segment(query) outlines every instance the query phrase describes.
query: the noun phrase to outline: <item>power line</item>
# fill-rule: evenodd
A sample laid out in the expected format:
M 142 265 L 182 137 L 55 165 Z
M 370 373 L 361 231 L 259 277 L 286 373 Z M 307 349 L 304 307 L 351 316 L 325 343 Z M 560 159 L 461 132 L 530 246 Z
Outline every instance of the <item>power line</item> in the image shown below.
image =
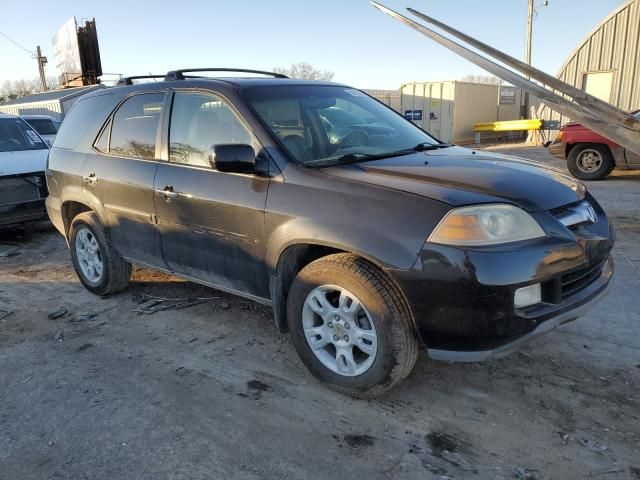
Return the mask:
M 17 42 L 12 39 L 2 32 L 0 32 L 0 36 L 1 35 L 9 41 L 21 49 L 28 53 L 33 57 L 34 53 L 34 52 L 29 50 L 21 45 Z

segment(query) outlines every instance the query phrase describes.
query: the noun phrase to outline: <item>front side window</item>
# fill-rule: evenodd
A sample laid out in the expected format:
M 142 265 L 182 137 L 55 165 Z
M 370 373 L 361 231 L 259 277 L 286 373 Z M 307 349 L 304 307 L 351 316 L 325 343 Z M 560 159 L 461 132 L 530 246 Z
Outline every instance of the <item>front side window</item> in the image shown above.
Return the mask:
M 10 118 L 0 118 L 0 152 L 20 151 L 31 150 L 40 150 L 49 148 L 44 142 L 33 129 L 33 128 L 20 118 L 8 117 Z
M 314 86 L 287 86 L 264 86 L 247 88 L 241 94 L 293 158 L 301 163 L 310 165 L 356 157 L 374 157 L 411 149 L 420 145 L 442 145 L 437 141 L 413 124 L 362 92 L 345 87 L 320 85 Z
M 209 154 L 213 146 L 220 144 L 252 144 L 251 135 L 226 102 L 219 97 L 211 94 L 188 92 L 177 92 L 174 96 L 171 113 L 169 140 L 170 145 L 169 158 L 171 162 L 204 167 L 210 167 Z
M 128 98 L 115 113 L 112 123 L 109 152 L 114 155 L 145 159 L 155 159 L 157 131 L 163 111 L 164 97 L 163 93 L 138 94 Z

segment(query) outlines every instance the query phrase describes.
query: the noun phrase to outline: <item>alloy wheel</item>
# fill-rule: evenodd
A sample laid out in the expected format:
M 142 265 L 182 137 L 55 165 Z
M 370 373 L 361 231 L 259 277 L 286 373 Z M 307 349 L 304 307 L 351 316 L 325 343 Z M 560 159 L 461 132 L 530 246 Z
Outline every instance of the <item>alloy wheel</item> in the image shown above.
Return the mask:
M 302 321 L 305 338 L 317 359 L 326 367 L 337 374 L 345 376 L 358 376 L 369 370 L 375 360 L 378 344 L 378 339 L 374 323 L 369 313 L 363 304 L 352 292 L 335 285 L 322 285 L 311 291 L 305 301 L 302 313 Z
M 96 284 L 100 282 L 103 272 L 103 263 L 99 245 L 95 236 L 89 228 L 82 226 L 76 231 L 75 248 L 78 264 L 83 275 L 89 281 Z

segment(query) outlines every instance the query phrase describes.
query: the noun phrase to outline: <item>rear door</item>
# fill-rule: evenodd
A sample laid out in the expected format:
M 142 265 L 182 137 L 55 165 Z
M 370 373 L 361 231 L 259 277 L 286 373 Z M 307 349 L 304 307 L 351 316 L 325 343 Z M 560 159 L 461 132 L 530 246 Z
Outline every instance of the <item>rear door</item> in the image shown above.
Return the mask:
M 111 116 L 94 144 L 94 151 L 87 156 L 83 169 L 84 189 L 96 198 L 103 208 L 105 225 L 111 242 L 124 257 L 152 266 L 163 267 L 159 234 L 155 223 L 153 183 L 158 165 L 159 151 L 160 126 L 166 99 L 166 91 L 154 91 L 134 94 L 126 97 Z
M 220 96 L 196 91 L 176 91 L 173 97 L 169 127 L 169 162 L 160 163 L 155 180 L 155 202 L 165 262 L 172 271 L 224 288 L 263 298 L 268 298 L 268 275 L 264 260 L 264 210 L 269 179 L 255 175 L 219 172 L 210 165 L 209 152 L 212 146 L 218 144 L 253 144 L 257 152 L 257 141 L 228 102 Z

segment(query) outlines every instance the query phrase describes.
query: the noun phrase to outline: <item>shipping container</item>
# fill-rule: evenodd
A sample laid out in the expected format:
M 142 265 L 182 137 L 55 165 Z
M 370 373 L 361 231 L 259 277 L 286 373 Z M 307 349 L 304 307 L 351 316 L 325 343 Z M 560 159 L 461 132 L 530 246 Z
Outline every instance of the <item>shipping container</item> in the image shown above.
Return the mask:
M 520 119 L 522 91 L 512 86 L 454 81 L 443 81 L 441 82 L 411 83 L 401 86 L 401 106 L 400 113 L 442 141 L 458 143 L 458 144 L 473 143 L 474 139 L 473 124 L 478 123 Z M 494 138 L 498 136 L 508 136 L 507 132 L 494 133 L 490 132 L 483 132 L 483 139 Z

